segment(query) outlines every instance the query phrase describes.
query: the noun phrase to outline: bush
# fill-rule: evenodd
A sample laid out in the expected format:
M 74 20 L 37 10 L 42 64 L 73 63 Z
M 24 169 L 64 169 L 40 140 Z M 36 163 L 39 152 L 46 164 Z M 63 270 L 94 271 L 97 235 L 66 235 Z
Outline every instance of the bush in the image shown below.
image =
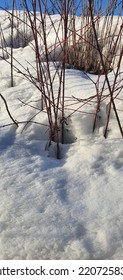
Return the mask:
M 43 0 L 32 1 L 32 11 L 30 11 L 26 0 L 23 0 L 24 15 L 25 15 L 24 19 L 20 18 L 17 13 L 14 12 L 16 1 L 13 2 L 13 8 L 12 13 L 8 11 L 9 17 L 11 17 L 11 50 L 14 48 L 14 34 L 13 30 L 14 26 L 14 21 L 16 18 L 18 29 L 19 39 L 23 38 L 27 39 L 27 35 L 24 30 L 30 29 L 30 35 L 34 41 L 34 45 L 32 47 L 35 53 L 37 78 L 32 76 L 28 69 L 26 69 L 27 72 L 20 70 L 14 66 L 14 62 L 13 51 L 11 51 L 11 73 L 12 84 L 13 86 L 13 69 L 17 71 L 27 78 L 39 90 L 39 94 L 41 97 L 41 110 L 45 110 L 47 114 L 47 118 L 49 129 L 49 147 L 53 141 L 56 142 L 57 150 L 57 158 L 60 158 L 60 152 L 59 143 L 66 144 L 66 124 L 68 121 L 69 116 L 65 109 L 65 103 L 66 99 L 65 90 L 65 71 L 68 66 L 88 73 L 92 73 L 97 75 L 97 82 L 90 80 L 94 83 L 96 92 L 96 108 L 94 121 L 92 129 L 94 133 L 96 127 L 103 97 L 104 86 L 106 83 L 109 90 L 109 104 L 107 112 L 107 118 L 104 133 L 105 138 L 107 137 L 108 127 L 110 117 L 111 107 L 113 108 L 119 127 L 122 136 L 123 136 L 122 127 L 119 118 L 115 103 L 114 93 L 121 62 L 123 49 L 122 46 L 122 24 L 119 29 L 120 21 L 120 15 L 117 19 L 117 23 L 113 24 L 114 12 L 116 8 L 115 1 L 109 1 L 103 17 L 102 7 L 98 5 L 103 1 L 79 1 L 78 9 L 75 5 L 75 2 L 70 0 L 62 1 L 50 1 L 50 13 L 49 11 L 49 4 L 47 7 L 47 1 Z M 114 71 L 114 66 L 117 67 L 115 72 L 113 84 L 111 86 L 108 76 L 109 71 Z M 55 13 L 59 13 L 59 20 L 56 21 L 50 14 L 51 10 Z M 101 89 L 99 83 L 101 74 L 105 75 L 104 83 Z M 50 45 L 48 44 L 51 29 L 54 33 L 54 38 Z M 51 72 L 51 60 L 55 70 Z M 54 84 L 57 78 L 57 85 L 54 92 Z M 83 12 L 79 17 L 78 14 L 78 10 Z M 75 111 L 71 114 L 76 114 L 76 110 Z M 26 40 L 25 45 L 29 43 Z M 86 105 L 90 99 L 85 102 Z M 37 8 L 38 10 L 38 17 L 37 14 Z M 115 59 L 118 54 L 117 60 Z

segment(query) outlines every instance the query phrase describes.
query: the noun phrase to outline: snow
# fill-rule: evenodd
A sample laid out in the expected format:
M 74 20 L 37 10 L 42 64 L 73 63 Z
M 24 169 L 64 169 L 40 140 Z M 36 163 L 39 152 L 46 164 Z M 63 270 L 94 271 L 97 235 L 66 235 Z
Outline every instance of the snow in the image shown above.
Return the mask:
M 61 155 L 61 159 L 57 160 L 55 154 L 56 147 L 54 142 L 48 149 L 48 131 L 46 114 L 40 111 L 40 94 L 36 88 L 20 74 L 15 73 L 14 78 L 14 87 L 11 87 L 10 78 L 10 66 L 5 60 L 0 59 L 0 91 L 6 100 L 10 111 L 15 120 L 20 121 L 18 129 L 15 124 L 13 124 L 9 117 L 2 99 L 0 99 L 0 178 L 0 259 L 76 259 L 123 259 L 123 253 L 123 142 L 113 111 L 110 121 L 108 139 L 104 138 L 103 133 L 106 117 L 106 107 L 110 101 L 107 97 L 101 104 L 101 117 L 95 133 L 92 133 L 92 127 L 94 119 L 95 105 L 89 104 L 82 106 L 83 102 L 76 105 L 76 98 L 83 99 L 96 94 L 95 87 L 91 80 L 96 81 L 97 76 L 90 74 L 88 76 L 80 71 L 73 69 L 66 69 L 66 86 L 65 91 L 67 96 L 72 98 L 73 105 L 69 106 L 69 101 L 65 103 L 67 114 L 71 114 L 70 108 L 75 109 L 80 107 L 79 111 L 69 117 L 69 130 L 66 138 L 68 142 L 64 145 L 60 144 Z M 35 58 L 31 44 L 32 37 L 28 45 L 14 48 L 15 64 L 20 69 L 28 67 L 33 75 L 36 75 L 33 65 L 35 66 Z M 2 28 L 5 33 L 7 42 L 9 42 L 9 30 L 10 26 L 7 17 L 5 17 L 5 12 L 0 11 L 0 19 Z M 39 110 L 39 114 L 33 119 L 41 124 L 31 123 L 25 126 L 25 122 L 33 117 Z M 117 100 L 116 103 L 119 110 L 123 109 L 123 104 L 121 100 Z M 52 72 L 55 71 L 54 64 L 50 61 L 50 68 Z M 109 75 L 110 81 L 114 81 L 114 75 L 112 71 Z M 27 103 L 32 102 L 33 107 L 24 105 L 21 101 Z M 50 31 L 49 42 L 49 46 L 54 34 Z M 118 111 L 121 121 L 123 122 L 122 111 Z M 57 93 L 57 78 L 54 84 L 54 89 Z M 100 82 L 100 86 L 103 85 L 104 76 L 102 76 Z M 122 98 L 123 91 L 121 91 L 120 98 Z M 54 20 L 59 18 L 56 14 Z M 3 127 L 6 123 L 11 125 Z M 22 65 L 17 64 L 18 60 Z M 7 51 L 10 52 L 9 46 Z M 108 90 L 104 92 L 107 94 Z

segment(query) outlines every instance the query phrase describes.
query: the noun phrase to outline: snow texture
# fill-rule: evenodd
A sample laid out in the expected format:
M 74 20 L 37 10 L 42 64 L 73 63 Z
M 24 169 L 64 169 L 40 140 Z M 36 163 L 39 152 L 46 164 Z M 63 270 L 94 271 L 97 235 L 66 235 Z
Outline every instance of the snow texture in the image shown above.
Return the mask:
M 94 134 L 92 128 L 94 119 L 95 105 L 88 104 L 80 108 L 81 112 L 77 112 L 70 117 L 68 121 L 68 134 L 66 138 L 69 142 L 63 145 L 60 143 L 61 159 L 57 160 L 55 156 L 56 145 L 54 142 L 48 150 L 48 126 L 32 123 L 25 127 L 25 123 L 20 124 L 18 128 L 11 121 L 7 113 L 4 102 L 0 98 L 0 124 L 1 128 L 0 133 L 0 259 L 34 259 L 34 260 L 45 259 L 123 259 L 123 143 L 113 111 L 110 121 L 108 139 L 103 138 L 103 134 L 106 118 L 106 110 L 109 101 L 108 98 L 102 101 L 98 125 Z M 19 73 L 15 73 L 14 78 L 14 87 L 11 87 L 10 78 L 10 66 L 5 59 L 0 59 L 0 91 L 6 100 L 10 111 L 15 119 L 19 122 L 27 121 L 37 112 L 34 107 L 40 108 L 40 92 L 28 81 Z M 95 88 L 89 77 L 96 81 L 97 77 L 90 74 L 87 76 L 80 71 L 73 69 L 66 69 L 66 96 L 83 99 L 96 94 Z M 22 65 L 27 68 L 35 75 L 34 69 L 31 65 L 35 67 L 35 56 L 31 46 L 32 40 L 32 35 L 29 29 L 28 34 L 28 44 L 25 46 L 18 44 L 16 31 L 14 38 L 15 42 L 14 55 L 16 59 L 15 63 L 20 69 Z M 7 44 L 8 54 L 10 51 L 10 24 L 5 12 L 0 11 L 0 20 Z M 40 123 L 47 125 L 46 113 L 41 112 L 33 119 Z M 122 100 L 117 100 L 117 107 L 122 110 L 123 104 Z M 24 105 L 21 101 L 28 103 L 34 101 L 31 107 Z M 49 40 L 49 46 L 54 35 L 50 31 Z M 112 71 L 109 75 L 110 81 L 114 80 L 114 75 Z M 50 61 L 50 69 L 54 72 L 54 64 Z M 119 110 L 119 116 L 123 123 L 123 113 Z M 79 107 L 74 100 L 72 108 Z M 58 21 L 59 16 L 55 15 L 53 20 Z M 103 84 L 104 76 L 101 76 L 101 83 Z M 2 128 L 4 124 L 12 124 Z M 57 79 L 54 83 L 57 89 Z M 0 54 L 2 57 L 2 50 L 0 50 Z M 21 64 L 17 64 L 18 60 Z

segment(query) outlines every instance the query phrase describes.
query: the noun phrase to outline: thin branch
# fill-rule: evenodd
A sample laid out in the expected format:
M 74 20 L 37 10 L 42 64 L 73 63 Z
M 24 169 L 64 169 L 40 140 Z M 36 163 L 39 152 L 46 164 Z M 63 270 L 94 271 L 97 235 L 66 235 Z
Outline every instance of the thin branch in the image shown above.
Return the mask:
M 18 122 L 14 120 L 10 112 L 6 101 L 2 94 L 0 92 L 0 96 L 4 102 L 7 112 L 10 118 L 17 127 L 18 127 Z

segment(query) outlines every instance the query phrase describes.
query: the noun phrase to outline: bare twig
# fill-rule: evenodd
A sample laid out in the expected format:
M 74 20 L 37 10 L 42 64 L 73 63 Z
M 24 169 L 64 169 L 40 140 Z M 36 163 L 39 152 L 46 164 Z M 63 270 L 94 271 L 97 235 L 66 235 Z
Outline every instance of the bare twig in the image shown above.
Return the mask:
M 17 127 L 18 127 L 18 122 L 15 120 L 14 119 L 11 114 L 10 112 L 6 101 L 2 94 L 0 92 L 0 96 L 4 102 L 7 112 L 10 118 Z

